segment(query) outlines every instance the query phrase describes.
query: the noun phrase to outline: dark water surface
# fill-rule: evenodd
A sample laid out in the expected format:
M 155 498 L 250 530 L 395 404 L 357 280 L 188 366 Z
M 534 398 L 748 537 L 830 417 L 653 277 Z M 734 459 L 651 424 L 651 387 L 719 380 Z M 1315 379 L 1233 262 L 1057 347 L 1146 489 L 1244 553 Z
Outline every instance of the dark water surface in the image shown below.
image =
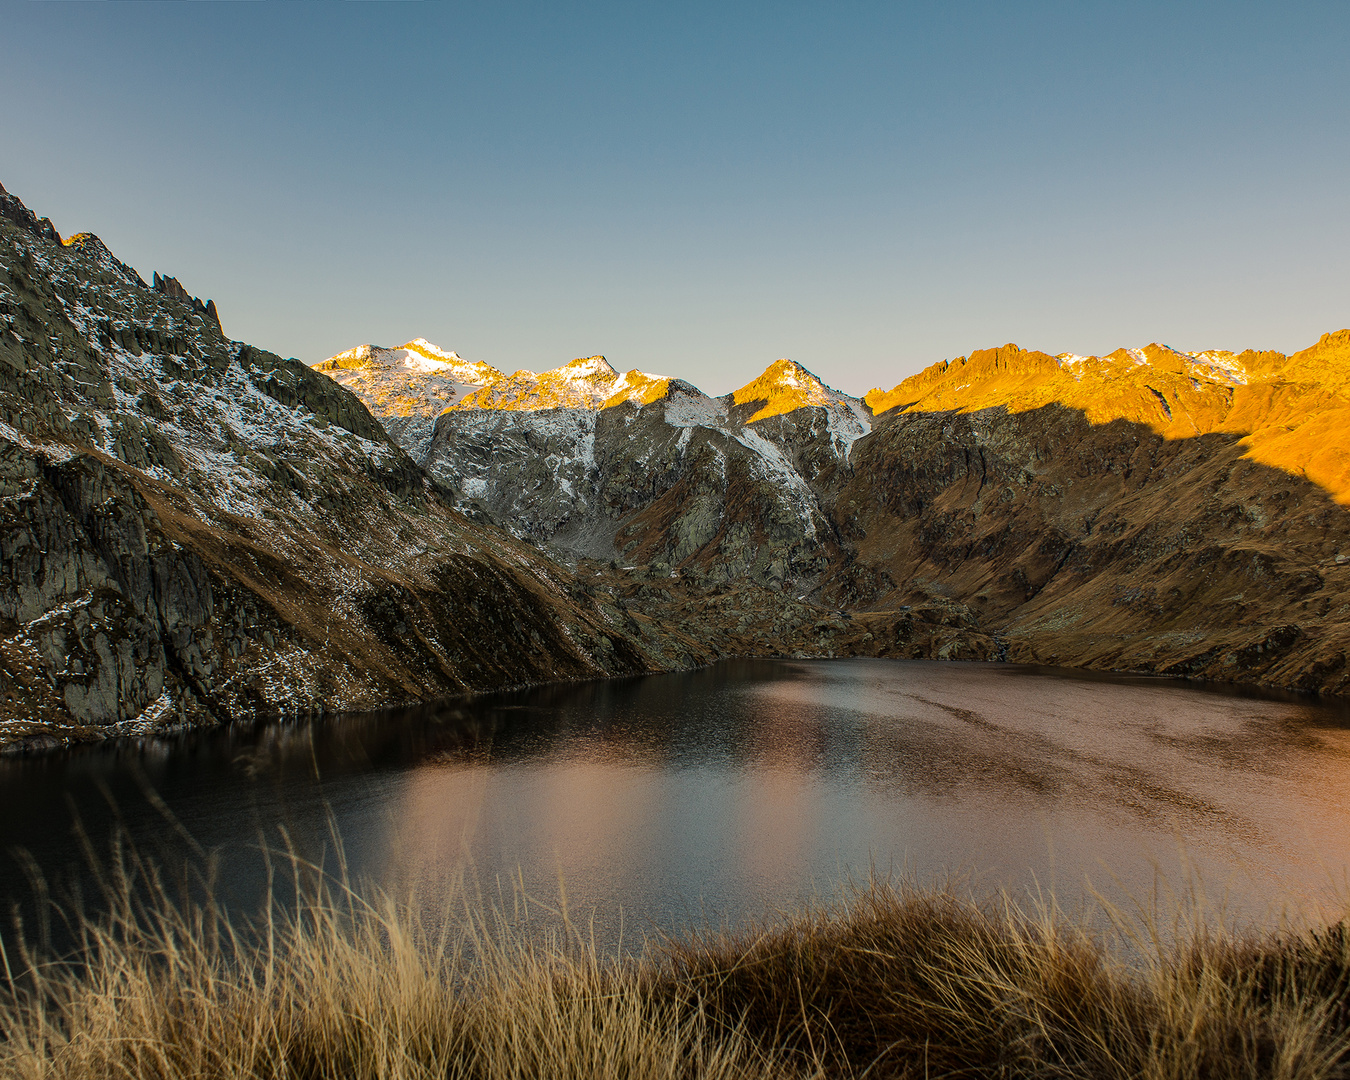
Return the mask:
M 1172 681 L 1088 675 L 989 664 L 840 660 L 728 662 L 699 672 L 536 689 L 411 711 L 215 730 L 0 761 L 0 901 L 14 901 L 32 891 L 12 851 L 24 848 L 58 887 L 81 857 L 72 822 L 77 814 L 97 850 L 105 850 L 115 816 L 142 849 L 173 859 L 187 849 L 178 829 L 224 856 L 223 885 L 245 903 L 261 882 L 251 846 L 286 835 L 308 857 L 331 856 L 335 824 L 354 874 L 434 899 L 465 866 L 488 893 L 514 877 L 532 895 L 553 901 L 563 881 L 573 913 L 599 907 L 604 926 L 678 928 L 687 918 L 737 921 L 814 896 L 829 898 L 845 878 L 902 869 L 925 881 L 959 870 L 979 888 L 1006 887 L 1024 896 L 1039 883 L 1072 904 L 1091 884 L 1114 898 L 1148 896 L 1160 876 L 1175 887 L 1195 878 L 1238 913 L 1274 919 L 1283 905 L 1332 912 L 1350 892 L 1350 725 L 1344 705 L 1206 689 Z

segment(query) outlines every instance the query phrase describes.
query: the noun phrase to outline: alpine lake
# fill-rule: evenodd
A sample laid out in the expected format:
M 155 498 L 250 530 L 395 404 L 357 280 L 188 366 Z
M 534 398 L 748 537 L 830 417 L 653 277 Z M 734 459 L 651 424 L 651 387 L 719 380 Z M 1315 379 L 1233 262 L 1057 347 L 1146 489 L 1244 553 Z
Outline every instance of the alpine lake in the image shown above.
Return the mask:
M 105 859 L 115 838 L 166 866 L 186 860 L 213 865 L 215 886 L 239 910 L 255 909 L 270 880 L 261 848 L 293 852 L 357 883 L 432 902 L 466 892 L 494 905 L 533 904 L 545 919 L 565 910 L 606 942 L 627 942 L 697 926 L 741 925 L 811 901 L 829 901 L 872 875 L 954 885 L 984 897 L 1003 889 L 1018 903 L 1149 905 L 1199 904 L 1222 918 L 1267 924 L 1290 918 L 1340 918 L 1350 890 L 1350 704 L 1177 681 L 981 663 L 867 660 L 752 660 L 690 672 L 504 692 L 400 711 L 247 724 L 0 759 L 0 900 L 22 912 L 38 889 L 90 903 L 89 858 Z

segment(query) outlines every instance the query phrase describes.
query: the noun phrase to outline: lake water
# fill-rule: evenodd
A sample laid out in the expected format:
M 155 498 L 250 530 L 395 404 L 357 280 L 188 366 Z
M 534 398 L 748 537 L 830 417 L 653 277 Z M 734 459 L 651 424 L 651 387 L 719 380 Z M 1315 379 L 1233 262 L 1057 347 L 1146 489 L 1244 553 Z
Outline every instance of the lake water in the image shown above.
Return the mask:
M 24 848 L 57 887 L 81 861 L 75 818 L 101 851 L 116 819 L 144 851 L 172 860 L 194 843 L 223 853 L 224 886 L 244 902 L 260 886 L 254 845 L 288 838 L 306 856 L 331 855 L 336 831 L 354 875 L 433 898 L 464 872 L 487 893 L 510 892 L 512 880 L 529 895 L 553 903 L 562 882 L 573 914 L 598 911 L 602 932 L 677 928 L 688 921 L 739 922 L 813 897 L 830 898 L 847 878 L 900 871 L 929 882 L 955 871 L 980 891 L 1003 887 L 1022 897 L 1044 887 L 1072 905 L 1094 888 L 1117 900 L 1195 884 L 1240 915 L 1275 918 L 1283 906 L 1331 913 L 1350 892 L 1350 724 L 1344 704 L 1202 688 L 1180 682 L 984 664 L 859 660 L 801 661 L 731 661 L 697 672 L 533 689 L 406 711 L 221 729 L 0 760 L 0 899 L 14 901 L 32 893 L 15 851 Z

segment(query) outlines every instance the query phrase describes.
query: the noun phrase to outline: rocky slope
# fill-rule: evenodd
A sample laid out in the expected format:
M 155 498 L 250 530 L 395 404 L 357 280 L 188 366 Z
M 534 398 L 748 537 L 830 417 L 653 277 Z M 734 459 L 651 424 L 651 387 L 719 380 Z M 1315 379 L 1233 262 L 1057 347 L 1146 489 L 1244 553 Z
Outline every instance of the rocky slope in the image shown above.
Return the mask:
M 627 673 L 705 657 L 681 653 L 678 635 L 653 656 L 552 561 L 500 531 L 468 521 L 349 391 L 303 365 L 225 338 L 214 309 L 177 288 L 150 288 L 90 233 L 62 241 L 53 226 L 0 190 L 0 741 L 11 745 L 93 737 L 292 710 L 365 708 L 523 682 Z
M 1054 356 L 1008 346 L 937 364 L 889 391 L 873 390 L 863 404 L 836 393 L 796 365 L 782 360 L 735 394 L 716 400 L 677 380 L 656 381 L 641 398 L 614 401 L 599 391 L 569 409 L 488 387 L 440 414 L 424 459 L 435 475 L 491 520 L 548 544 L 558 553 L 636 565 L 627 578 L 657 583 L 626 587 L 638 608 L 677 622 L 714 652 L 765 650 L 979 656 L 1101 668 L 1156 671 L 1342 693 L 1350 689 L 1345 653 L 1350 633 L 1350 332 L 1342 331 L 1293 356 L 1270 352 L 1181 353 L 1157 344 L 1098 357 Z M 869 630 L 837 626 L 812 641 L 790 611 L 800 595 L 822 610 L 868 620 Z M 875 626 L 898 626 L 922 611 L 924 628 L 882 645 Z M 714 594 L 729 587 L 745 592 L 728 612 Z
M 1099 357 L 1049 356 L 1008 346 L 935 366 L 870 401 L 881 412 L 875 433 L 856 448 L 853 478 L 839 493 L 833 509 L 854 558 L 830 583 L 835 603 L 883 607 L 936 595 L 960 598 L 1000 640 L 1009 659 L 1079 666 L 1159 672 L 1338 693 L 1350 691 L 1350 514 L 1344 509 L 1350 332 L 1341 330 L 1300 353 L 1184 354 L 1156 345 Z
M 489 379 L 482 388 L 443 406 L 428 401 L 421 414 L 435 422 L 430 439 L 424 442 L 421 428 L 399 427 L 390 433 L 466 506 L 520 535 L 548 544 L 557 552 L 631 564 L 677 564 L 724 582 L 745 577 L 762 584 L 787 584 L 798 591 L 815 589 L 838 549 L 834 529 L 820 499 L 847 461 L 850 445 L 870 429 L 871 413 L 862 402 L 832 390 L 800 366 L 781 359 L 752 383 L 723 398 L 711 398 L 684 381 L 634 370 L 621 375 L 601 357 L 588 357 L 541 374 L 525 371 Z M 379 416 L 380 400 L 366 388 L 353 386 Z M 328 373 L 347 353 L 315 365 Z

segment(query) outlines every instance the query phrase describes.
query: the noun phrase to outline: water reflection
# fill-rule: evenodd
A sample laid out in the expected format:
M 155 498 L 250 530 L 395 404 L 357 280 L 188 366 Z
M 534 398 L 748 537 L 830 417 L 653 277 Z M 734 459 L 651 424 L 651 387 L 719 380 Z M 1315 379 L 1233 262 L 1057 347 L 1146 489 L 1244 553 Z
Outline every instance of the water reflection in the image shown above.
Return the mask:
M 1090 881 L 1112 895 L 1145 895 L 1159 872 L 1177 881 L 1187 863 L 1238 908 L 1257 914 L 1283 902 L 1328 904 L 1350 868 L 1350 732 L 1343 707 L 1253 694 L 1219 693 L 1155 679 L 1074 676 L 1000 665 L 870 661 L 735 662 L 698 672 L 492 695 L 437 708 L 198 733 L 0 763 L 0 843 L 27 848 L 56 877 L 79 856 L 69 823 L 77 812 L 98 845 L 118 815 L 138 842 L 170 859 L 185 849 L 165 810 L 201 844 L 224 853 L 226 887 L 249 903 L 263 882 L 247 845 L 284 834 L 307 856 L 330 852 L 336 827 L 354 873 L 434 895 L 467 866 L 486 892 L 518 880 L 533 895 L 553 898 L 564 881 L 573 910 L 601 906 L 612 921 L 621 906 L 630 925 L 664 926 L 688 916 L 735 920 L 831 891 L 844 876 L 902 867 L 928 879 L 951 869 L 971 871 L 979 883 L 1021 890 L 1045 885 L 1072 901 Z M 11 898 L 28 890 L 11 860 L 0 871 L 0 889 Z

